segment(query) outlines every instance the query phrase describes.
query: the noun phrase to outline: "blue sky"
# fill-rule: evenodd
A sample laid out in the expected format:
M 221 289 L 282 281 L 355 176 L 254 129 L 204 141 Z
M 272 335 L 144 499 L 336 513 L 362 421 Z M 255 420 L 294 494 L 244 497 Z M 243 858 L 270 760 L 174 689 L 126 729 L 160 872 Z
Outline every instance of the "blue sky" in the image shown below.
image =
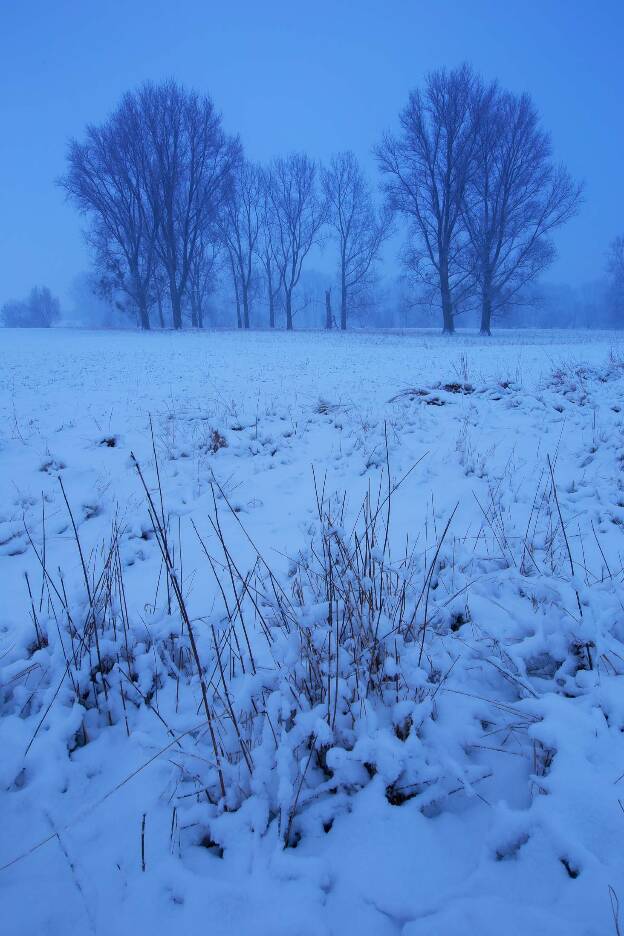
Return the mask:
M 587 187 L 582 213 L 558 237 L 559 259 L 548 275 L 551 280 L 580 283 L 602 274 L 608 241 L 624 230 L 624 71 L 621 58 L 624 45 L 624 2 L 613 0 L 516 0 L 411 0 L 344 0 L 225 2 L 170 0 L 81 0 L 0 0 L 0 302 L 26 293 L 34 283 L 45 283 L 65 299 L 72 277 L 89 266 L 79 218 L 52 181 L 63 171 L 67 139 L 80 135 L 86 123 L 104 120 L 123 92 L 145 80 L 172 76 L 212 95 L 229 130 L 239 132 L 249 156 L 263 161 L 278 153 L 302 148 L 321 160 L 340 149 L 351 148 L 362 158 L 376 184 L 376 173 L 371 151 L 385 128 L 393 127 L 409 92 L 431 68 L 469 61 L 488 78 L 496 77 L 511 90 L 531 92 L 552 135 L 556 154 Z

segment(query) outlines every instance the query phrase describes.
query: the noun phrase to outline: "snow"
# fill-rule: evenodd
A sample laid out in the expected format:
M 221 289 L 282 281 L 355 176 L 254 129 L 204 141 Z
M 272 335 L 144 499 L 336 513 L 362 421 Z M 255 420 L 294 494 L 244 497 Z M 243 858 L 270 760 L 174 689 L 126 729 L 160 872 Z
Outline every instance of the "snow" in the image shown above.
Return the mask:
M 401 333 L 154 333 L 3 329 L 0 335 L 0 810 L 0 890 L 7 934 L 127 933 L 382 934 L 602 934 L 617 931 L 618 899 L 623 899 L 624 669 L 623 537 L 624 525 L 624 339 L 617 333 L 502 331 L 490 340 L 463 332 L 450 339 L 423 330 Z M 172 565 L 196 643 L 216 732 L 222 788 L 188 629 L 163 568 L 157 521 L 165 516 Z M 93 600 L 90 605 L 72 520 L 76 525 Z M 155 507 L 151 519 L 137 463 Z

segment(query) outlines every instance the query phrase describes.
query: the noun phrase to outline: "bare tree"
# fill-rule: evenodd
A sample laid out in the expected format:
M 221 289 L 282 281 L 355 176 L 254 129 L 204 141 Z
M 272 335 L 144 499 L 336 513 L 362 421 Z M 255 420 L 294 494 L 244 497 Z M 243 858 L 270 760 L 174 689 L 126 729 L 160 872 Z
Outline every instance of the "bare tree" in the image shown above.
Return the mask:
M 244 328 L 250 328 L 250 293 L 262 217 L 263 182 L 262 175 L 258 167 L 247 161 L 243 161 L 236 167 L 228 196 L 225 201 L 220 224 L 222 238 L 236 269 L 236 275 L 242 308 L 242 320 Z
M 386 179 L 386 190 L 390 207 L 408 218 L 418 245 L 409 253 L 413 269 L 426 284 L 435 284 L 439 292 L 443 316 L 444 333 L 454 332 L 454 306 L 470 278 L 465 263 L 466 239 L 462 222 L 462 211 L 468 175 L 472 165 L 474 150 L 474 101 L 479 92 L 479 80 L 470 67 L 465 65 L 450 72 L 444 69 L 428 75 L 423 93 L 418 90 L 411 93 L 408 104 L 400 115 L 401 133 L 398 138 L 387 133 L 377 151 L 379 166 Z
M 391 213 L 387 210 L 378 215 L 375 211 L 370 191 L 355 155 L 351 152 L 344 152 L 332 157 L 329 167 L 322 172 L 323 188 L 327 206 L 327 219 L 337 240 L 339 255 L 339 272 L 341 296 L 340 325 L 343 331 L 347 327 L 349 293 L 364 282 L 379 254 L 380 248 L 390 229 Z
M 463 199 L 463 218 L 471 245 L 471 269 L 479 293 L 481 308 L 481 334 L 490 335 L 492 316 L 506 306 L 554 260 L 555 249 L 549 234 L 578 211 L 582 188 L 573 182 L 565 167 L 552 164 L 550 136 L 540 127 L 538 114 L 529 96 L 502 92 L 493 84 L 474 104 L 475 148 L 473 166 L 468 176 Z
M 125 293 L 136 309 L 140 325 L 149 329 L 150 292 L 156 261 L 155 245 L 159 216 L 147 196 L 145 185 L 145 167 L 148 161 L 135 96 L 128 94 L 108 121 L 100 127 L 88 125 L 84 142 L 70 141 L 68 157 L 68 172 L 58 182 L 90 222 L 86 240 L 94 248 L 98 272 L 103 278 Z
M 8 300 L 2 307 L 0 311 L 0 318 L 4 327 L 14 328 L 23 327 L 32 327 L 29 318 L 29 311 L 27 302 L 23 300 Z
M 32 327 L 49 328 L 60 319 L 60 301 L 53 296 L 49 288 L 45 287 L 34 287 L 26 300 L 18 301 L 10 301 L 5 304 L 0 312 L 0 317 L 5 327 Z
M 191 326 L 198 328 L 204 328 L 207 302 L 209 296 L 215 289 L 221 247 L 217 238 L 210 232 L 206 232 L 198 240 L 190 262 L 188 281 L 188 297 L 191 313 Z
M 231 280 L 235 298 L 236 310 L 237 326 L 240 330 L 243 326 L 243 322 L 241 312 L 241 290 L 239 280 L 239 273 L 235 255 L 231 248 L 226 246 L 229 267 L 231 276 Z
M 331 300 L 331 288 L 325 290 L 325 330 L 331 330 L 333 326 L 333 318 Z
M 158 313 L 158 324 L 161 329 L 165 329 L 166 325 L 165 320 L 164 309 L 166 298 L 168 294 L 167 279 L 165 272 L 159 263 L 154 273 L 152 291 L 155 303 Z
M 215 222 L 221 210 L 231 183 L 231 173 L 242 156 L 239 141 L 226 135 L 222 128 L 221 119 L 209 97 L 189 92 L 172 80 L 160 85 L 145 84 L 133 99 L 141 116 L 150 157 L 146 170 L 146 189 L 153 213 L 159 220 L 156 235 L 156 243 L 160 260 L 167 274 L 174 329 L 182 328 L 182 307 L 195 251 L 202 238 Z
M 315 163 L 305 154 L 293 154 L 287 157 L 274 160 L 270 169 L 269 196 L 272 216 L 275 224 L 273 247 L 275 260 L 284 297 L 287 330 L 293 330 L 293 294 L 301 275 L 304 260 L 317 240 L 325 218 L 325 208 L 317 192 L 316 176 L 317 172 Z
M 154 301 L 158 295 L 158 271 L 159 267 L 153 247 L 154 241 L 146 238 L 143 248 L 134 256 L 132 269 L 128 265 L 124 252 L 118 248 L 118 244 L 97 222 L 86 233 L 86 240 L 93 251 L 95 271 L 97 275 L 98 291 L 99 295 L 111 303 L 129 319 L 134 319 L 138 327 L 147 330 L 151 329 L 151 311 Z
M 260 225 L 259 234 L 256 244 L 256 251 L 264 273 L 269 313 L 269 328 L 274 329 L 276 322 L 276 308 L 281 284 L 275 258 L 275 245 L 277 241 L 277 234 L 275 216 L 273 211 L 270 193 L 271 178 L 270 173 L 263 171 L 261 176 L 262 186 L 262 195 L 260 213 Z
M 618 236 L 610 243 L 607 259 L 607 270 L 610 279 L 609 290 L 609 298 L 617 323 L 621 325 L 622 313 L 624 310 L 624 237 Z
M 624 236 L 618 236 L 610 243 L 609 248 L 607 262 L 607 272 L 613 276 L 620 288 L 624 289 Z

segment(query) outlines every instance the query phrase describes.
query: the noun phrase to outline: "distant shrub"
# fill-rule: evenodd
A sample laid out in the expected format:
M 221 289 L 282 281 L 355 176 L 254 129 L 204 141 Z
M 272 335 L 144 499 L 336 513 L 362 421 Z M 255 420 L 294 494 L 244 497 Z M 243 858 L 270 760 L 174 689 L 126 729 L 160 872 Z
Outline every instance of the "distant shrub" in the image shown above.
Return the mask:
M 3 325 L 7 327 L 50 327 L 60 319 L 60 301 L 54 297 L 48 287 L 34 287 L 26 300 L 15 300 L 5 303 L 0 313 Z

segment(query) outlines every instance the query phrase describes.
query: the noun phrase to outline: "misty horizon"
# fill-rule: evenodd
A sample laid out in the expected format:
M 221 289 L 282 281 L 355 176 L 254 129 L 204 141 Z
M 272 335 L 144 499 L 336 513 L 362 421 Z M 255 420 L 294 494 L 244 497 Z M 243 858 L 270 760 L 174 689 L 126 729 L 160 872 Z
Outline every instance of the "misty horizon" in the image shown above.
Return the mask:
M 584 202 L 578 215 L 554 235 L 558 257 L 543 278 L 545 282 L 578 286 L 604 277 L 608 244 L 619 232 L 624 185 L 620 168 L 623 134 L 611 111 L 623 87 L 617 39 L 624 20 L 621 4 L 608 2 L 593 12 L 588 4 L 576 7 L 572 18 L 567 4 L 525 4 L 521 13 L 508 11 L 492 3 L 474 3 L 469 10 L 455 1 L 438 10 L 422 5 L 398 4 L 391 12 L 376 3 L 359 4 L 357 10 L 317 4 L 313 16 L 279 3 L 262 10 L 251 3 L 227 9 L 198 3 L 187 5 L 182 19 L 164 4 L 110 4 L 96 12 L 76 4 L 35 4 L 35 10 L 16 7 L 5 13 L 3 98 L 8 124 L 0 165 L 6 184 L 2 204 L 1 247 L 3 262 L 0 303 L 26 294 L 35 281 L 45 283 L 69 306 L 74 278 L 90 268 L 90 257 L 82 235 L 84 223 L 54 183 L 64 170 L 69 138 L 80 138 L 86 125 L 107 119 L 123 94 L 145 81 L 173 77 L 191 90 L 210 94 L 228 132 L 239 134 L 247 157 L 265 163 L 275 156 L 301 148 L 323 164 L 338 150 L 353 149 L 374 190 L 380 182 L 373 151 L 385 130 L 395 130 L 399 111 L 430 70 L 469 62 L 488 80 L 497 79 L 513 92 L 529 91 L 552 138 L 555 159 L 566 163 L 574 177 L 585 182 Z M 384 270 L 388 277 L 399 272 L 400 235 L 384 247 Z M 327 274 L 333 267 L 332 250 L 313 252 L 307 266 Z

